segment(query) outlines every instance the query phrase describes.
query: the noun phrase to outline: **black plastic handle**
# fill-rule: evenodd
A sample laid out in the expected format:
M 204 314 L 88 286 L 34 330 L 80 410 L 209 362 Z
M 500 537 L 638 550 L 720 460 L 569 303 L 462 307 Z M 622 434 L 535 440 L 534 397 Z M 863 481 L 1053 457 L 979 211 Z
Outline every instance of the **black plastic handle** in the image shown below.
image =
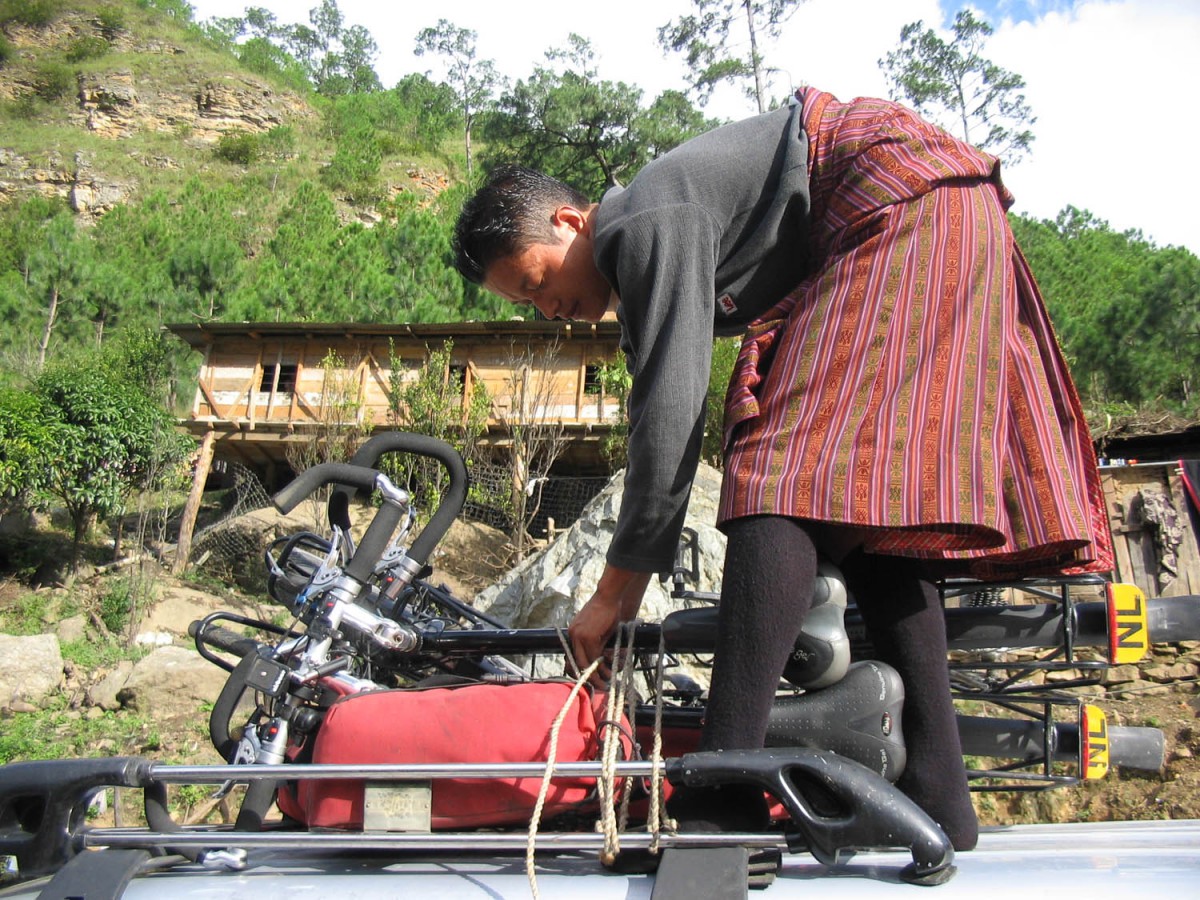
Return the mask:
M 929 884 L 949 878 L 955 853 L 947 836 L 923 810 L 891 784 L 862 765 L 829 752 L 802 748 L 782 748 L 771 750 L 739 750 L 690 753 L 668 763 L 667 778 L 673 785 L 708 786 L 732 783 L 755 784 L 781 801 L 803 838 L 804 846 L 824 865 L 839 865 L 857 850 L 905 848 L 911 851 L 913 863 L 904 873 L 906 880 Z
M 70 759 L 11 763 L 4 766 L 4 777 L 0 781 L 0 855 L 16 856 L 21 877 L 34 877 L 54 873 L 82 848 L 77 837 L 85 824 L 88 802 L 96 790 L 105 787 L 144 787 L 150 783 L 151 760 L 135 757 L 111 757 L 95 759 Z
M 399 452 L 410 453 L 431 458 L 441 463 L 447 471 L 450 481 L 448 488 L 438 507 L 409 550 L 408 557 L 423 566 L 437 544 L 460 513 L 465 503 L 469 485 L 469 477 L 462 456 L 448 443 L 428 436 L 406 432 L 384 432 L 374 436 L 364 443 L 350 460 L 353 465 L 374 468 L 385 453 Z
M 369 491 L 374 488 L 376 480 L 380 473 L 375 469 L 355 464 L 339 463 L 321 463 L 298 474 L 295 479 L 276 494 L 272 501 L 277 510 L 284 515 L 289 513 L 301 502 L 317 490 L 327 484 L 342 484 Z

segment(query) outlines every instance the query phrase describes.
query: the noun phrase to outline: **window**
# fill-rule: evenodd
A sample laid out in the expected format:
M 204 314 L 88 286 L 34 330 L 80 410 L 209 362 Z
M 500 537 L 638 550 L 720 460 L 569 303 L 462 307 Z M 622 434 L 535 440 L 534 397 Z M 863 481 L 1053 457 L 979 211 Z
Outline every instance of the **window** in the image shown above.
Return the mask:
M 270 392 L 274 384 L 278 393 L 291 393 L 295 390 L 298 371 L 298 364 L 270 364 L 264 366 L 259 390 L 263 392 Z
M 596 365 L 586 365 L 584 372 L 584 394 L 590 396 L 598 396 L 602 394 L 602 385 L 600 379 L 601 366 Z

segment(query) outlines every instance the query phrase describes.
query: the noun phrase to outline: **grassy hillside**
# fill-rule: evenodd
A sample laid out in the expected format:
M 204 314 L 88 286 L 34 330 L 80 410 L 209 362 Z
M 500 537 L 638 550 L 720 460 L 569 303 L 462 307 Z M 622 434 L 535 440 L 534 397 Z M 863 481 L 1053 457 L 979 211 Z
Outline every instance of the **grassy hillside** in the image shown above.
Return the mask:
M 126 0 L 75 0 L 57 5 L 24 0 L 6 0 L 0 7 L 0 19 L 8 48 L 0 68 L 0 114 L 6 122 L 0 142 L 1 199 L 11 202 L 31 193 L 56 193 L 68 199 L 81 152 L 94 180 L 123 187 L 122 198 L 136 201 L 160 189 L 174 195 L 190 178 L 199 175 L 209 184 L 249 181 L 261 185 L 267 211 L 305 180 L 316 180 L 337 149 L 326 121 L 330 100 L 244 68 L 233 55 L 206 38 L 198 26 L 153 6 Z M 392 141 L 380 169 L 388 194 L 411 189 L 426 194 L 445 184 L 454 162 L 447 157 Z M 261 138 L 274 133 L 279 141 L 248 166 L 235 151 L 221 156 L 221 141 L 249 135 Z M 38 24 L 26 24 L 29 8 L 58 9 Z M 349 219 L 369 214 L 344 203 L 341 212 Z

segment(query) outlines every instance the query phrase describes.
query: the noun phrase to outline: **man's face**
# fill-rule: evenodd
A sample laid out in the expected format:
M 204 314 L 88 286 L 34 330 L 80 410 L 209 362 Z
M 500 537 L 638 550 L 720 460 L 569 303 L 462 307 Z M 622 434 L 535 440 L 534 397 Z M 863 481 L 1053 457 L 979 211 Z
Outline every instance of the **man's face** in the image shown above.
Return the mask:
M 548 318 L 599 321 L 610 307 L 612 289 L 595 266 L 587 212 L 562 206 L 551 219 L 556 242 L 534 244 L 510 256 L 499 259 L 489 267 L 483 285 L 488 290 L 514 303 L 534 306 Z

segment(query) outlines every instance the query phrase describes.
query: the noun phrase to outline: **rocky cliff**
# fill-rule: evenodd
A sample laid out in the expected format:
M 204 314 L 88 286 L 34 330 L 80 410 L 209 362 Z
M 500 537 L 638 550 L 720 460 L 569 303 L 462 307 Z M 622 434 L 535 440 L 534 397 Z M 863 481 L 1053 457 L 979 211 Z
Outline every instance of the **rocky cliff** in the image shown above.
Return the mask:
M 263 133 L 277 126 L 316 118 L 306 100 L 246 72 L 214 71 L 210 59 L 185 42 L 141 35 L 133 28 L 102 38 L 100 21 L 85 12 L 67 12 L 52 24 L 41 28 L 10 24 L 3 30 L 13 53 L 0 70 L 0 105 L 27 112 L 41 132 L 51 134 L 49 147 L 19 149 L 12 144 L 20 125 L 14 117 L 0 135 L 0 203 L 33 193 L 63 197 L 80 215 L 95 216 L 132 197 L 154 182 L 154 172 L 183 166 L 172 153 L 147 153 L 129 139 L 139 135 L 157 134 L 175 138 L 180 156 L 211 148 L 224 134 Z M 52 101 L 44 99 L 47 66 L 59 65 L 83 39 L 105 40 L 107 52 L 73 67 L 74 87 Z M 143 177 L 116 174 L 144 169 Z M 122 157 L 119 167 L 108 163 Z

